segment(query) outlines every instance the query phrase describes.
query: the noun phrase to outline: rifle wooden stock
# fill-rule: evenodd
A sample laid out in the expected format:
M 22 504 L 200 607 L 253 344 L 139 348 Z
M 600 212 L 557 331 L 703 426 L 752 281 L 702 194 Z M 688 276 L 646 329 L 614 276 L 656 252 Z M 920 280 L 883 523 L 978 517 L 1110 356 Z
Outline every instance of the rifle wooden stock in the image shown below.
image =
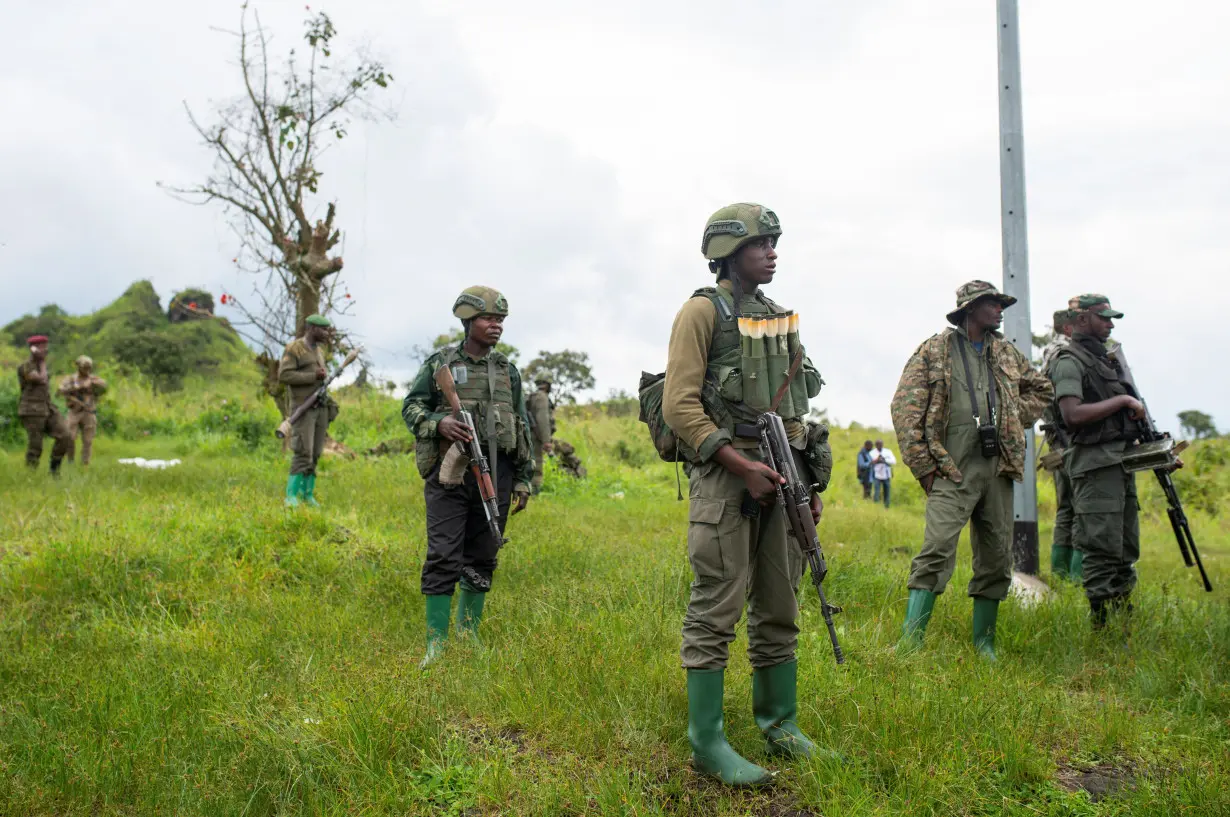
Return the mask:
M 279 425 L 275 431 L 275 436 L 281 440 L 291 433 L 291 426 L 301 418 L 306 412 L 317 404 L 327 393 L 329 385 L 336 379 L 345 368 L 356 359 L 363 347 L 352 349 L 333 373 L 326 377 L 319 387 Z

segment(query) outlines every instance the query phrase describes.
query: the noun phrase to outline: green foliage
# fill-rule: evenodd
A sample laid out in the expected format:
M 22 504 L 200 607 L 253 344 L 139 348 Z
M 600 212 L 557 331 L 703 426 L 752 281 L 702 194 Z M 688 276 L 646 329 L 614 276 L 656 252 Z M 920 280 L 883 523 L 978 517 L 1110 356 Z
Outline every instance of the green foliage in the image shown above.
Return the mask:
M 1196 410 L 1186 410 L 1178 413 L 1178 418 L 1185 434 L 1197 439 L 1216 437 L 1218 433 L 1212 417 L 1206 413 Z
M 162 391 L 174 391 L 182 388 L 182 379 L 188 368 L 183 340 L 178 338 L 171 338 L 160 332 L 145 330 L 119 339 L 114 347 L 116 360 L 120 363 L 146 375 L 154 382 L 156 388 Z
M 527 381 L 531 383 L 540 372 L 549 373 L 553 378 L 552 394 L 558 403 L 575 403 L 578 392 L 594 388 L 595 382 L 587 353 L 565 349 L 558 352 L 540 351 L 537 357 L 526 366 L 524 374 Z

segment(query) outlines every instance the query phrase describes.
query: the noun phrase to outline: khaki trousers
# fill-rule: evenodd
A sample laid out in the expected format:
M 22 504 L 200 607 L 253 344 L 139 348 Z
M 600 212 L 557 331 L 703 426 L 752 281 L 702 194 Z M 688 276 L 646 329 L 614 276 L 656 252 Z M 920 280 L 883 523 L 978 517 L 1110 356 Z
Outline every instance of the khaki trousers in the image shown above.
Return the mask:
M 748 656 L 754 668 L 775 666 L 794 659 L 798 636 L 796 595 L 803 572 L 803 557 L 792 536 L 788 536 L 784 511 L 778 506 L 761 508 L 757 518 L 744 517 L 740 511 L 746 491 L 743 481 L 713 461 L 694 468 L 689 475 L 690 491 L 688 554 L 694 577 L 682 632 L 681 658 L 684 669 L 720 669 L 726 666 L 736 625 L 747 603 Z M 755 458 L 755 450 L 742 452 Z
M 71 463 L 74 457 L 75 441 L 79 430 L 81 439 L 81 465 L 88 465 L 91 459 L 92 443 L 96 434 L 97 424 L 97 418 L 95 413 L 90 411 L 70 410 L 67 421 L 67 431 L 70 441 L 67 457 Z

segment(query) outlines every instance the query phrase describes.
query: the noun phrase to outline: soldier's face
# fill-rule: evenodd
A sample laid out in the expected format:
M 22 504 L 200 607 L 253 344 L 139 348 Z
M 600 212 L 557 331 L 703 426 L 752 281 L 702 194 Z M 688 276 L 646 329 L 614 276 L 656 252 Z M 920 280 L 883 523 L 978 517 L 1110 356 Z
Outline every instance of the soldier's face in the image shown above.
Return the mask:
M 733 258 L 733 272 L 741 277 L 744 282 L 758 286 L 770 283 L 775 275 L 777 255 L 775 248 L 776 238 L 771 236 L 764 236 L 743 245 Z
M 969 309 L 970 320 L 985 329 L 998 329 L 1002 324 L 1003 304 L 995 298 L 985 297 L 974 302 Z
M 38 361 L 44 360 L 47 356 L 48 352 L 48 344 L 42 343 L 30 345 L 30 351 L 33 358 Z
M 480 344 L 488 347 L 495 346 L 502 336 L 504 316 L 498 315 L 478 315 L 472 321 L 470 331 L 470 338 Z
M 1090 333 L 1100 340 L 1105 341 L 1108 339 L 1114 326 L 1113 320 L 1089 312 Z

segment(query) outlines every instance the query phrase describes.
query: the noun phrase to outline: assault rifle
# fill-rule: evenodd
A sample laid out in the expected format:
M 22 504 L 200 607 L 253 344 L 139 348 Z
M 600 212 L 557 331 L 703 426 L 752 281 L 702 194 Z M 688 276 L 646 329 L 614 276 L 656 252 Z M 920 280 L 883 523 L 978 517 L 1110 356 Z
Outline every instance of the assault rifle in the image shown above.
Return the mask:
M 290 435 L 293 424 L 299 420 L 305 413 L 325 398 L 329 386 L 349 364 L 353 362 L 361 352 L 361 348 L 356 348 L 349 353 L 338 368 L 322 382 L 318 388 L 278 426 L 275 432 L 276 438 L 283 439 Z
M 498 547 L 502 547 L 507 541 L 500 530 L 499 523 L 500 512 L 498 496 L 492 478 L 490 464 L 478 440 L 472 415 L 461 406 L 452 372 L 448 365 L 443 365 L 434 373 L 434 380 L 446 399 L 454 416 L 470 433 L 469 443 L 456 442 L 454 447 L 462 451 L 469 460 L 469 465 L 478 486 L 489 529 Z
M 1204 567 L 1171 475 L 1177 463 L 1177 454 L 1186 448 L 1186 442 L 1177 442 L 1168 434 L 1158 430 L 1142 398 L 1120 344 L 1115 346 L 1109 353 L 1119 364 L 1122 380 L 1130 386 L 1134 394 L 1145 406 L 1145 417 L 1139 421 L 1140 440 L 1124 454 L 1124 468 L 1130 471 L 1152 470 L 1159 482 L 1167 500 L 1167 514 L 1186 566 L 1198 568 L 1205 590 L 1211 593 L 1213 588 Z
M 781 417 L 772 411 L 760 415 L 757 421 L 761 439 L 761 450 L 767 465 L 786 480 L 785 484 L 778 484 L 776 490 L 778 501 L 782 504 L 790 527 L 808 563 L 812 582 L 819 598 L 821 610 L 830 638 L 837 664 L 843 664 L 845 660 L 833 622 L 833 614 L 842 612 L 842 608 L 830 604 L 821 585 L 828 571 L 811 511 L 810 485 L 799 476 Z

